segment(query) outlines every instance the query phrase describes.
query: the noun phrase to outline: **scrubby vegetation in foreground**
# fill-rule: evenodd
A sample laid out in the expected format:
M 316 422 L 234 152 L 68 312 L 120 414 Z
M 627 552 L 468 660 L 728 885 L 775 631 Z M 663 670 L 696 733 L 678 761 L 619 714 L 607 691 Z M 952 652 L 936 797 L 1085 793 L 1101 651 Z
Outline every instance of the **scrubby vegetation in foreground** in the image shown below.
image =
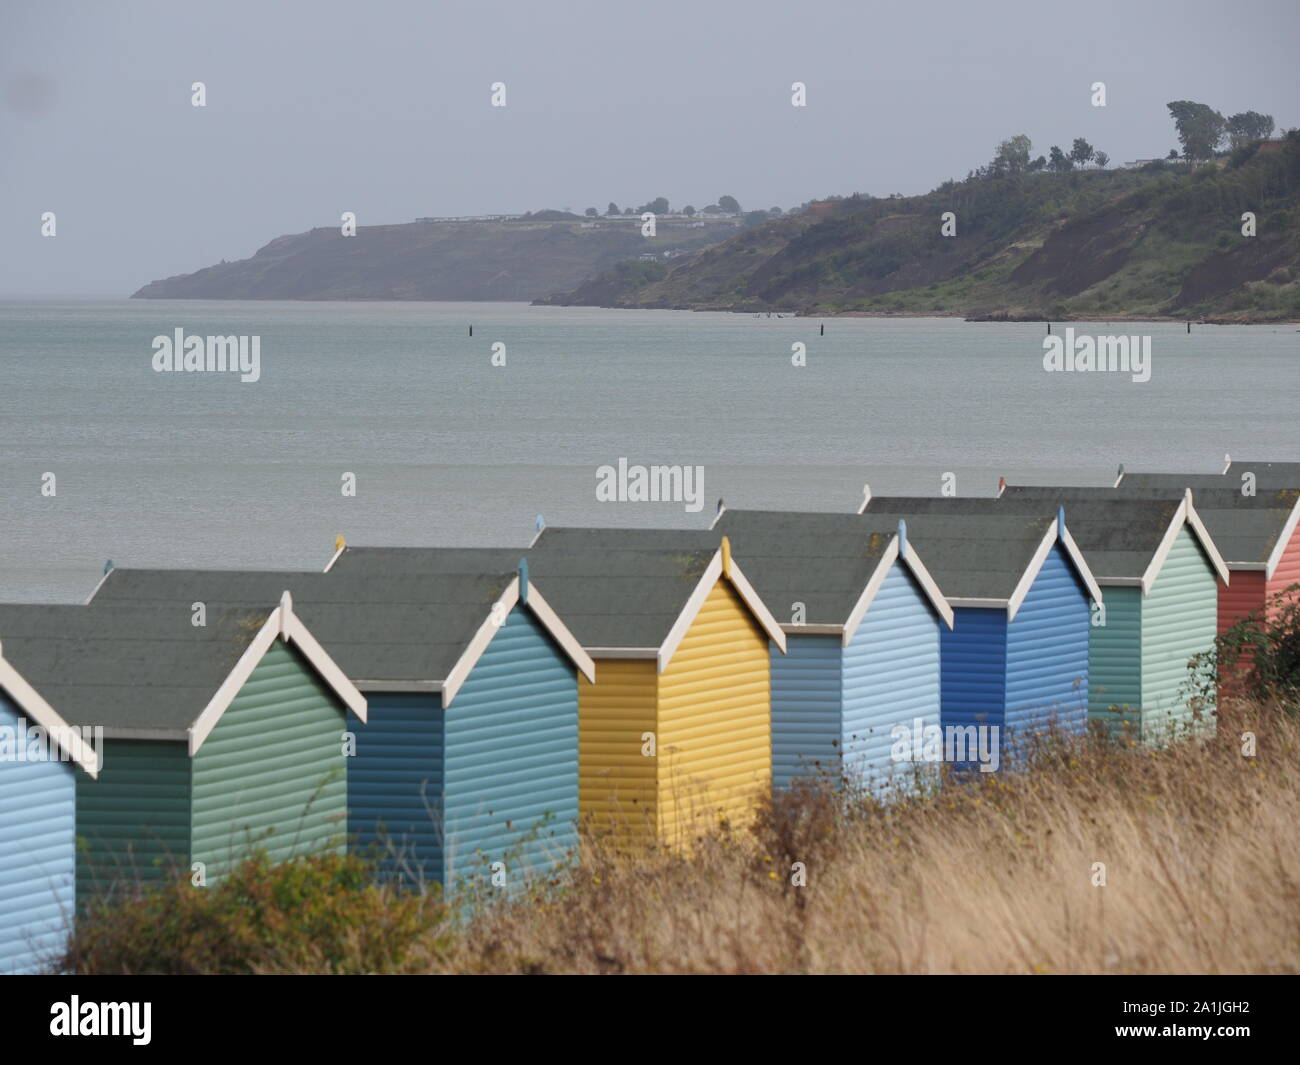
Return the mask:
M 435 895 L 400 894 L 371 882 L 365 864 L 354 858 L 311 858 L 273 868 L 256 858 L 214 889 L 193 889 L 186 880 L 95 911 L 80 926 L 67 966 L 87 972 L 784 973 L 1015 973 L 1300 972 L 1300 856 L 1294 833 L 1300 818 L 1300 718 L 1279 705 L 1249 703 L 1225 707 L 1214 739 L 1188 740 L 1160 751 L 1093 740 L 1043 750 L 1028 771 L 980 775 L 889 807 L 846 802 L 825 787 L 799 788 L 767 808 L 752 831 L 719 829 L 682 856 L 664 852 L 623 855 L 589 834 L 580 867 L 544 894 L 488 907 L 468 922 L 454 921 Z M 806 868 L 807 886 L 794 886 L 795 862 Z

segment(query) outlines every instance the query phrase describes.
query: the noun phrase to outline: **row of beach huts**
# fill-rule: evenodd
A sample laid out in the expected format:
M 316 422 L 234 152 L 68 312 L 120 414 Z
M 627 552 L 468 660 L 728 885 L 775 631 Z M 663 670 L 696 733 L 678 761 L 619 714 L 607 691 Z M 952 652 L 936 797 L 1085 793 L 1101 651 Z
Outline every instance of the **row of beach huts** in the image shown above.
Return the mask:
M 619 842 L 680 844 L 721 821 L 743 826 L 769 791 L 820 774 L 886 799 L 933 778 L 940 759 L 967 769 L 1003 769 L 1045 731 L 1080 733 L 1093 721 L 1130 743 L 1161 744 L 1214 726 L 1214 701 L 1191 697 L 1188 661 L 1213 648 L 1215 636 L 1300 580 L 1300 463 L 1227 463 L 1219 475 L 1124 474 L 1109 488 L 1005 486 L 991 498 L 871 497 L 853 513 L 719 510 L 710 530 L 543 528 L 521 548 L 364 548 L 339 543 L 323 572 L 109 569 L 85 605 L 0 605 L 0 972 L 38 971 L 58 958 L 75 915 L 93 895 L 181 873 L 211 885 L 254 847 L 276 859 L 350 847 L 374 855 L 388 874 L 468 892 L 520 886 L 573 861 L 580 819 Z

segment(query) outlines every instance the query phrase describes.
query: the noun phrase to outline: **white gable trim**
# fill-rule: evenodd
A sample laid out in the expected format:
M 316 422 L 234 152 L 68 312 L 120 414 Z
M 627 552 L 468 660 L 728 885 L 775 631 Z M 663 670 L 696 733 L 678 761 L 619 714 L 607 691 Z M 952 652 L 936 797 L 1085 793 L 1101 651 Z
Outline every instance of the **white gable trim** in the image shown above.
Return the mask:
M 1196 509 L 1193 501 L 1189 497 L 1187 509 L 1187 520 L 1210 560 L 1213 567 L 1224 584 L 1229 584 L 1230 576 L 1227 565 Z
M 595 682 L 595 665 L 591 658 L 539 591 L 535 580 L 530 577 L 527 606 L 588 680 Z
M 1292 538 L 1296 534 L 1297 525 L 1300 520 L 1300 500 L 1297 500 L 1285 525 L 1265 565 L 1266 580 L 1271 580 Z
M 230 672 L 214 694 L 205 708 L 187 730 L 189 755 L 193 758 L 269 648 L 280 635 L 280 608 L 276 607 L 270 615 Z
M 1144 595 L 1150 592 L 1178 537 L 1185 525 L 1190 527 L 1220 580 L 1226 585 L 1229 581 L 1229 573 L 1225 564 L 1193 505 L 1189 488 L 1172 518 L 1152 559 L 1141 579 Z
M 918 582 L 929 598 L 932 605 L 936 611 L 945 622 L 950 630 L 954 627 L 954 614 L 937 583 L 924 565 L 914 546 L 909 544 L 904 560 Z
M 1053 521 L 1040 543 L 1007 604 L 1008 621 L 1013 620 L 1028 593 L 1042 566 L 1055 544 L 1059 541 L 1095 603 L 1103 603 L 1103 594 L 1066 526 L 1058 535 L 1059 521 Z
M 683 608 L 656 654 L 658 672 L 663 672 L 707 599 L 714 585 L 722 574 L 722 554 L 720 548 L 714 554 Z
M 1187 497 L 1189 493 L 1185 492 L 1183 499 L 1174 513 L 1148 566 L 1142 575 L 1141 584 L 1144 596 L 1149 593 L 1181 530 L 1185 523 L 1188 511 Z
M 367 701 L 360 691 L 333 660 L 292 610 L 281 614 L 281 634 L 286 643 L 296 644 L 303 655 L 327 684 L 364 724 L 367 719 Z
M 326 573 L 330 572 L 335 563 L 348 548 L 346 543 L 338 547 L 327 563 L 322 572 Z
M 481 656 L 519 599 L 519 579 L 516 575 L 490 609 L 486 617 L 442 683 L 442 704 L 444 708 L 449 706 Z M 494 617 L 499 608 L 502 622 L 498 623 Z
M 787 651 L 787 646 L 784 633 L 781 627 L 744 574 L 742 569 L 733 557 L 731 564 L 730 582 L 754 615 L 771 640 L 778 645 L 783 653 Z
M 286 590 L 279 606 L 275 608 L 203 710 L 187 730 L 189 755 L 194 757 L 276 639 L 297 644 L 303 656 L 339 699 L 364 722 L 368 708 L 364 696 L 329 656 L 293 612 L 291 598 Z
M 718 580 L 723 578 L 722 549 L 715 553 L 657 653 L 658 673 L 665 670 Z M 732 586 L 770 640 L 784 652 L 787 648 L 785 633 L 745 576 L 733 557 L 730 564 L 729 580 Z
M 441 692 L 443 708 L 449 706 L 496 634 L 504 623 L 495 621 L 495 615 L 505 619 L 519 602 L 520 580 L 516 575 L 489 611 L 486 617 L 438 688 Z M 593 683 L 595 678 L 595 665 L 591 657 L 561 620 L 538 590 L 535 582 L 529 579 L 528 603 L 522 604 L 529 609 L 579 670 Z
M 79 731 L 70 726 L 52 707 L 0 653 L 0 688 L 7 692 L 22 713 L 45 730 L 47 736 L 92 778 L 97 777 L 100 767 L 100 754 L 81 739 Z
M 899 552 L 899 540 L 896 533 L 887 546 L 867 583 L 845 622 L 842 632 L 842 645 L 847 647 L 860 625 L 869 607 L 887 578 L 891 567 L 898 558 Z
M 92 602 L 100 589 L 113 571 L 113 569 L 110 569 L 101 575 L 101 577 L 85 600 L 85 604 Z

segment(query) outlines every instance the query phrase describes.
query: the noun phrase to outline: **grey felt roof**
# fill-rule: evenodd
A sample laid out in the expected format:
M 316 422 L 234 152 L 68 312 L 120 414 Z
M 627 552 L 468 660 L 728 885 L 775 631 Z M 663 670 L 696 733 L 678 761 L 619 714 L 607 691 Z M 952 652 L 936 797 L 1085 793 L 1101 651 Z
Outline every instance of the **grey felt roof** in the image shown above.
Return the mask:
M 1262 564 L 1268 560 L 1293 511 L 1300 492 L 1294 489 L 1270 489 L 1259 486 L 1255 496 L 1244 496 L 1238 484 L 1219 475 L 1126 474 L 1117 488 L 1100 487 L 1086 488 L 1067 486 L 1008 486 L 1003 498 L 1013 495 L 1060 501 L 1067 505 L 1067 525 L 1071 526 L 1069 501 L 1099 499 L 1180 500 L 1186 489 L 1191 488 L 1195 508 L 1224 560 L 1229 563 Z
M 90 610 L 126 602 L 146 606 L 164 615 L 180 617 L 187 626 L 191 602 L 204 602 L 208 609 L 237 609 L 253 601 L 278 602 L 281 591 L 290 590 L 294 612 L 349 678 L 364 691 L 369 684 L 436 683 L 444 680 L 490 612 L 491 607 L 516 575 L 519 552 L 507 552 L 453 572 L 352 573 L 345 569 L 335 572 L 114 569 L 93 598 Z
M 902 518 L 906 521 L 908 541 L 917 549 L 927 569 L 947 598 L 1009 600 L 1031 562 L 1035 551 L 1056 519 L 1056 505 L 1045 502 L 1037 513 L 1011 513 L 992 497 L 894 497 L 872 497 L 864 516 Z
M 362 577 L 383 575 L 398 578 L 474 564 L 475 557 L 528 558 L 530 579 L 584 648 L 657 648 L 662 645 L 719 546 L 721 535 L 687 530 L 581 529 L 547 529 L 531 549 L 453 549 L 347 547 L 328 576 L 349 574 Z
M 188 601 L 167 612 L 129 603 L 100 607 L 76 605 L 0 605 L 0 640 L 5 658 L 69 724 L 168 733 L 180 738 L 204 709 L 276 605 L 278 595 L 268 603 L 228 610 L 209 606 L 206 627 L 193 627 Z
M 712 530 L 715 536 L 728 535 L 734 560 L 776 617 L 788 618 L 796 601 L 805 604 L 804 622 L 811 625 L 844 625 L 899 527 L 897 519 L 844 513 L 797 512 L 762 510 L 725 510 Z
M 1249 472 L 1255 475 L 1257 487 L 1274 490 L 1281 489 L 1300 489 L 1300 462 L 1277 462 L 1233 460 L 1223 478 L 1240 487 L 1242 474 Z
M 1035 488 L 1015 489 L 1009 487 L 998 501 L 1005 507 L 1028 513 L 1037 512 L 1045 500 L 1064 505 L 1067 527 L 1097 580 L 1140 578 L 1145 574 L 1180 505 L 1180 499 L 1143 499 L 1121 498 L 1112 490 L 1103 488 L 1099 494 L 1090 489 L 1083 490 L 1086 494 L 1076 497 L 1067 489 L 1056 491 Z

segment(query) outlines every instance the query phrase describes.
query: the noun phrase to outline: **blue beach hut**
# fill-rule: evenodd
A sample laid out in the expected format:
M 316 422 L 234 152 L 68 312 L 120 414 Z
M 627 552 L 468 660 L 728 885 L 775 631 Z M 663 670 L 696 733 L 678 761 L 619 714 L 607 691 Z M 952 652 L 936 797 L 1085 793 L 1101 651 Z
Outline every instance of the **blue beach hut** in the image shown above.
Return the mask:
M 771 655 L 773 788 L 784 789 L 800 776 L 821 775 L 844 780 L 883 797 L 912 788 L 918 778 L 913 741 L 940 726 L 940 632 L 953 626 L 953 613 L 917 549 L 909 543 L 904 521 L 845 514 L 722 509 L 713 528 L 727 535 L 762 599 L 776 612 L 787 640 L 786 653 Z
M 98 772 L 98 753 L 79 731 L 72 728 L 5 657 L 0 643 L 0 974 L 33 973 L 47 968 L 62 954 L 75 909 L 76 846 L 75 839 L 76 773 L 83 772 L 93 778 Z
M 945 760 L 995 769 L 1032 737 L 1051 730 L 1070 735 L 1086 731 L 1088 716 L 1090 601 L 1102 602 L 1102 593 L 1068 528 L 1064 509 L 1044 503 L 1041 512 L 1010 514 L 993 498 L 868 497 L 863 514 L 906 519 L 910 542 L 921 552 L 954 612 L 953 628 L 941 632 L 941 708 Z M 972 745 L 979 745 L 978 759 L 971 756 Z

